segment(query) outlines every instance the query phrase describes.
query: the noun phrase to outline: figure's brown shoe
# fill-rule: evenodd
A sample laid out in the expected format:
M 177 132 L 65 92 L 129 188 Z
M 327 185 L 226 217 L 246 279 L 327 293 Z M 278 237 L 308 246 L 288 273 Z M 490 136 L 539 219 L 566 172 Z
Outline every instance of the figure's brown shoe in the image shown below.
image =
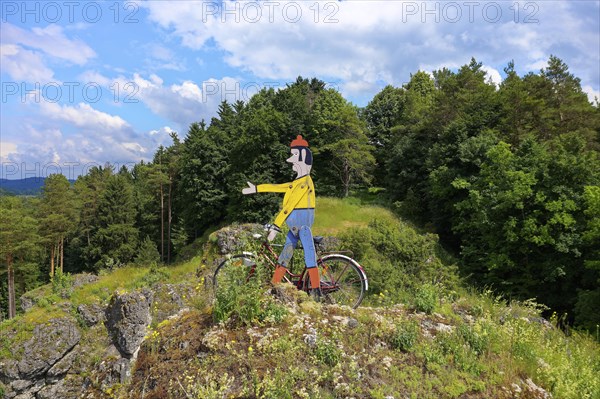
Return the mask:
M 277 265 L 271 281 L 272 284 L 277 284 L 281 282 L 287 271 L 287 269 L 281 265 Z
M 310 288 L 314 290 L 316 289 L 320 289 L 320 282 L 319 271 L 317 267 L 313 267 L 311 268 L 307 268 L 310 282 Z

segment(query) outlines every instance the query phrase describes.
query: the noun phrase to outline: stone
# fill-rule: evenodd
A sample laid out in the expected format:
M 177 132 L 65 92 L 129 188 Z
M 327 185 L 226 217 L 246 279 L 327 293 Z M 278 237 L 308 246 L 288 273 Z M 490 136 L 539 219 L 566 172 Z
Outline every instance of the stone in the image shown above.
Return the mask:
M 20 305 L 23 312 L 25 312 L 32 308 L 34 305 L 34 299 L 26 295 L 22 295 L 19 299 L 20 299 Z
M 529 378 L 525 381 L 525 391 L 529 392 L 530 393 L 534 395 L 530 397 L 532 397 L 538 399 L 550 399 L 552 398 L 552 394 L 551 394 L 542 388 L 538 386 Z
M 253 240 L 252 235 L 259 232 L 262 232 L 262 227 L 257 224 L 246 224 L 242 225 L 236 225 L 227 227 L 215 232 L 213 236 L 209 239 L 217 244 L 220 254 L 224 255 L 236 253 L 241 250 L 249 240 Z
M 81 286 L 95 282 L 99 280 L 99 276 L 93 274 L 87 273 L 80 273 L 82 274 L 77 274 L 73 276 L 73 288 L 75 289 Z
M 138 350 L 147 332 L 147 328 L 151 321 L 150 309 L 153 298 L 153 292 L 146 290 L 142 292 L 138 291 L 129 293 L 115 293 L 111 299 L 105 313 L 106 318 L 105 325 L 113 342 L 123 357 L 128 358 L 135 358 Z
M 75 360 L 79 356 L 79 352 L 75 349 L 66 355 L 49 369 L 46 375 L 47 382 L 55 382 L 61 379 L 65 375 L 66 375 L 71 368 Z
M 321 242 L 318 246 L 319 250 L 323 251 L 324 252 L 330 252 L 339 250 L 340 246 L 340 241 L 337 237 L 329 236 L 325 236 Z
M 73 399 L 82 397 L 82 391 L 87 387 L 82 377 L 73 375 L 69 375 L 65 378 L 60 380 L 55 384 L 45 386 L 37 392 L 36 397 L 38 399 Z
M 104 309 L 100 305 L 96 304 L 86 305 L 82 304 L 77 307 L 77 312 L 81 317 L 85 324 L 89 327 L 94 325 L 105 320 L 105 316 Z
M 8 359 L 0 361 L 0 380 L 15 380 L 19 379 L 18 366 L 18 362 L 12 359 Z
M 34 382 L 33 380 L 14 380 L 10 385 L 11 389 L 16 392 L 20 393 L 24 391 L 30 387 L 33 386 Z
M 23 354 L 21 359 L 18 363 L 19 374 L 22 379 L 33 379 L 40 378 L 56 363 L 75 347 L 79 343 L 81 336 L 74 319 L 65 317 L 51 320 L 44 324 L 40 324 L 35 327 L 33 333 L 33 337 L 23 344 Z
M 352 329 L 358 327 L 359 325 L 359 323 L 357 319 L 350 317 L 348 319 L 347 326 Z
M 445 333 L 450 333 L 452 332 L 454 328 L 453 326 L 441 323 L 437 323 L 434 327 L 434 330 L 438 332 Z

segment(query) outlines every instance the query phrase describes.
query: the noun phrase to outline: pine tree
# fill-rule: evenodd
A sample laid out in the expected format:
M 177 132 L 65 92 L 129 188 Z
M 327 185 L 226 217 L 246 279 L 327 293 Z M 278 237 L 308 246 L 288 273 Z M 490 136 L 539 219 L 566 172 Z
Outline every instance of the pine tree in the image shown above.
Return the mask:
M 91 239 L 91 254 L 95 262 L 95 268 L 118 266 L 132 261 L 137 251 L 139 230 L 135 227 L 136 212 L 133 200 L 133 190 L 131 178 L 121 174 L 110 176 L 98 204 L 97 219 L 98 227 Z
M 41 223 L 41 229 L 45 240 L 50 248 L 50 276 L 52 277 L 55 272 L 55 263 L 61 272 L 64 270 L 64 247 L 66 239 L 74 230 L 77 225 L 77 220 L 79 213 L 76 207 L 75 198 L 69 182 L 63 174 L 53 174 L 46 178 L 39 207 L 39 215 Z
M 15 270 L 24 267 L 31 267 L 31 259 L 36 259 L 40 251 L 40 238 L 38 234 L 38 225 L 35 219 L 27 213 L 23 206 L 21 199 L 14 197 L 0 197 L 0 261 L 6 269 L 7 279 L 8 301 L 8 318 L 16 317 Z

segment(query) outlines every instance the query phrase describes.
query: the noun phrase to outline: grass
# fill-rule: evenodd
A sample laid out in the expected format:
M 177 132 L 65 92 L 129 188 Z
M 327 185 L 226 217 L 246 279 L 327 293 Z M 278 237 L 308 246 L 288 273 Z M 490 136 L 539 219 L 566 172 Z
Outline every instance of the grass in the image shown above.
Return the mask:
M 600 347 L 592 338 L 576 331 L 567 336 L 557 327 L 558 320 L 540 323 L 540 307 L 533 302 L 510 302 L 488 290 L 479 291 L 465 286 L 448 288 L 438 284 L 418 284 L 418 290 L 397 293 L 385 291 L 373 292 L 364 304 L 373 305 L 355 310 L 318 304 L 304 296 L 297 298 L 298 305 L 282 309 L 265 291 L 225 298 L 224 303 L 216 303 L 201 281 L 211 274 L 212 259 L 217 257 L 214 242 L 205 247 L 198 243 L 189 260 L 160 268 L 160 282 L 190 286 L 200 305 L 194 306 L 194 297 L 188 300 L 192 310 L 172 320 L 156 317 L 169 305 L 175 313 L 178 306 L 169 296 L 155 296 L 155 305 L 164 308 L 152 310 L 155 321 L 138 357 L 131 383 L 115 388 L 114 397 L 143 398 L 184 397 L 223 397 L 334 398 L 338 397 L 373 398 L 397 397 L 418 398 L 428 397 L 485 399 L 519 396 L 506 391 L 515 383 L 524 388 L 524 381 L 529 378 L 557 398 L 574 399 L 600 398 Z M 360 200 L 318 197 L 314 235 L 339 235 L 353 227 L 367 227 L 374 218 L 399 225 L 400 221 L 390 210 Z M 29 339 L 35 325 L 68 314 L 55 305 L 62 301 L 47 285 L 36 290 L 34 296 L 46 298 L 24 314 L 0 324 L 0 359 L 19 357 L 12 351 L 16 343 Z M 139 289 L 151 280 L 149 267 L 124 267 L 100 276 L 98 281 L 75 289 L 68 300 L 73 304 L 106 303 L 114 292 Z M 102 361 L 103 326 L 96 326 L 83 332 L 82 342 L 91 349 L 91 365 Z M 234 299 L 246 305 L 220 318 L 214 318 L 214 308 Z M 350 317 L 356 320 L 356 326 L 350 327 L 339 320 Z M 408 245 L 408 234 L 391 239 Z M 317 340 L 313 345 L 307 337 L 313 333 Z M 412 240 L 416 251 L 420 241 Z M 240 313 L 246 307 L 253 312 Z
M 397 220 L 396 216 L 389 210 L 383 207 L 375 205 L 364 205 L 361 201 L 351 198 L 344 199 L 325 197 L 318 197 L 316 201 L 315 220 L 313 227 L 313 231 L 314 235 L 336 235 L 352 227 L 366 227 L 372 219 Z

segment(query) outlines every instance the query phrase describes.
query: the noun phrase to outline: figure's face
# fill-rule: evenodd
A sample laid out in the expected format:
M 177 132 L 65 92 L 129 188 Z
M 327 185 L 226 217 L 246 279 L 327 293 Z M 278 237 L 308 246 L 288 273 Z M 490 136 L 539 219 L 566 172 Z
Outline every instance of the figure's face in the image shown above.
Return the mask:
M 300 151 L 301 150 L 293 148 L 295 149 L 291 149 L 291 156 L 285 162 L 292 163 L 292 167 L 295 172 L 300 173 L 300 164 L 305 163 L 300 161 L 299 160 L 300 155 Z

